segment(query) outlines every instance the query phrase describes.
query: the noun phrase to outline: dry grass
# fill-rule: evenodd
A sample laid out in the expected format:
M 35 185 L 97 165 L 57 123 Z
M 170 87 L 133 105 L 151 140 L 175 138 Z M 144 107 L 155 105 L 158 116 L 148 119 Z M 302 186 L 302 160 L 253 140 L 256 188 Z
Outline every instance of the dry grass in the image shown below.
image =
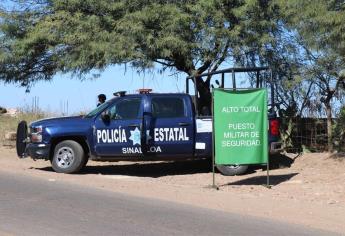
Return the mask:
M 20 121 L 24 120 L 28 122 L 28 124 L 33 121 L 44 118 L 45 116 L 44 114 L 24 113 L 19 113 L 16 117 L 12 117 L 7 115 L 0 115 L 0 145 L 2 145 L 7 144 L 5 138 L 5 134 L 8 132 L 16 132 L 17 126 Z

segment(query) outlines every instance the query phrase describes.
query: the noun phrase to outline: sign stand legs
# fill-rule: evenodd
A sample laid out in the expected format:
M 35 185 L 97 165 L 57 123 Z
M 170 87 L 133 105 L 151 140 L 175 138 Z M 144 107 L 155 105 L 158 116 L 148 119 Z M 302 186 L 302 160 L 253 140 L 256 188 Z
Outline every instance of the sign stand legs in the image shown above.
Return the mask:
M 219 188 L 215 183 L 215 162 L 214 153 L 212 156 L 212 167 L 213 177 L 212 188 L 217 189 L 215 190 L 219 190 Z
M 269 166 L 270 168 L 269 163 L 269 156 L 268 154 L 267 163 L 267 168 L 266 166 L 267 170 L 267 181 L 266 185 L 264 185 L 266 188 L 271 189 L 272 186 L 270 185 L 269 172 Z
M 213 115 L 212 124 L 212 167 L 213 177 L 212 188 L 219 190 L 219 188 L 215 183 L 215 140 L 214 123 L 214 117 Z M 214 99 L 213 90 L 212 93 L 212 116 L 214 113 Z

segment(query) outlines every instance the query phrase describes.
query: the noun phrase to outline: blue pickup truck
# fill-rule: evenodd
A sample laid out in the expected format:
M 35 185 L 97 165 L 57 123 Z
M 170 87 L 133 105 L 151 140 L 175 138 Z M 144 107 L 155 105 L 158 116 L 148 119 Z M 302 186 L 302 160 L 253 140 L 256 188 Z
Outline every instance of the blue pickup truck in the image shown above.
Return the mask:
M 21 122 L 18 126 L 17 137 L 17 151 L 19 157 L 30 156 L 34 159 L 41 159 L 50 160 L 53 168 L 56 172 L 67 173 L 76 173 L 87 164 L 88 159 L 97 160 L 129 160 L 133 161 L 158 160 L 176 160 L 212 158 L 212 119 L 206 116 L 196 117 L 191 96 L 184 94 L 146 94 L 122 95 L 111 99 L 84 116 L 53 118 L 41 120 L 31 123 L 27 134 L 26 122 Z M 277 151 L 272 149 L 277 147 L 278 137 L 276 119 L 270 118 L 270 141 L 271 151 Z M 248 166 L 217 166 L 221 173 L 227 175 L 242 174 Z
M 212 157 L 212 117 L 197 115 L 194 98 L 187 93 L 150 93 L 146 92 L 128 95 L 124 92 L 120 92 L 114 97 L 84 116 L 53 118 L 36 121 L 27 126 L 27 122 L 23 121 L 18 124 L 17 135 L 17 153 L 20 158 L 30 156 L 34 159 L 42 159 L 50 161 L 53 169 L 60 173 L 75 173 L 81 170 L 87 163 L 89 159 L 103 161 L 117 161 L 121 160 L 132 161 L 141 161 L 203 159 Z M 280 150 L 279 133 L 279 124 L 275 114 L 269 114 L 270 123 L 269 136 L 270 149 L 272 153 Z M 244 165 L 216 166 L 223 175 L 233 175 L 245 173 L 248 166 Z

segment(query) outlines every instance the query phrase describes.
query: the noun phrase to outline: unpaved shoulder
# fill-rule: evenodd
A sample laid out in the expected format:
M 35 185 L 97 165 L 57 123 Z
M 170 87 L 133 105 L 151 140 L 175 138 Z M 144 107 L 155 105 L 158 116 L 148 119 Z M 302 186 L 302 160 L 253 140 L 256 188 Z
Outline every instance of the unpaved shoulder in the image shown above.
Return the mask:
M 270 171 L 273 188 L 269 189 L 262 186 L 266 181 L 266 172 L 260 169 L 256 169 L 251 173 L 243 176 L 227 177 L 216 174 L 216 183 L 220 187 L 220 191 L 210 188 L 212 181 L 212 174 L 207 162 L 161 162 L 157 163 L 105 162 L 89 162 L 83 173 L 72 175 L 59 174 L 52 172 L 49 161 L 34 161 L 30 159 L 18 160 L 13 149 L 0 148 L 0 171 L 12 172 L 17 174 L 34 176 L 45 179 L 53 184 L 58 181 L 87 186 L 144 197 L 153 198 L 188 204 L 200 207 L 209 208 L 242 214 L 276 219 L 285 222 L 299 224 L 341 233 L 345 231 L 344 221 L 345 217 L 345 162 L 331 159 L 325 154 L 308 154 L 298 157 L 290 168 L 276 169 Z

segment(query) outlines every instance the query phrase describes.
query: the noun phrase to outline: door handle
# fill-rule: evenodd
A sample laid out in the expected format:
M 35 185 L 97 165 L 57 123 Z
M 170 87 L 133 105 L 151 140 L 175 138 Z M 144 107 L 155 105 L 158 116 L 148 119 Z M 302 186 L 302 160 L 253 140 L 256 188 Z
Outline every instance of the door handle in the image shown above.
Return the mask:
M 189 126 L 189 123 L 184 122 L 180 122 L 179 124 L 178 122 L 179 126 Z
M 129 125 L 127 126 L 129 127 L 140 127 L 140 124 L 131 124 Z

